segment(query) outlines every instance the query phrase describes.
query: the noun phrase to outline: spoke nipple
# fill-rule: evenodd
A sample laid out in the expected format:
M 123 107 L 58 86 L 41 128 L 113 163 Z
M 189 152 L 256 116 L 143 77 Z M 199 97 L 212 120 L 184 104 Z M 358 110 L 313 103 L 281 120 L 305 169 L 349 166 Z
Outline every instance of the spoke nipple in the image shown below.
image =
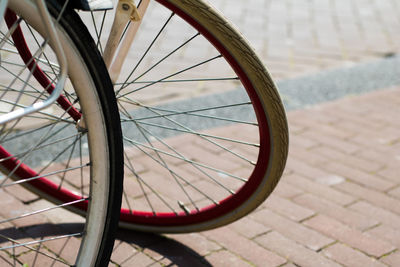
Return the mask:
M 85 133 L 87 132 L 86 124 L 84 119 L 82 116 L 82 118 L 78 120 L 76 124 L 76 129 L 77 127 L 78 132 Z
M 185 204 L 180 201 L 178 201 L 178 204 L 181 209 L 187 214 L 185 215 L 189 215 L 190 214 L 190 210 L 184 205 Z

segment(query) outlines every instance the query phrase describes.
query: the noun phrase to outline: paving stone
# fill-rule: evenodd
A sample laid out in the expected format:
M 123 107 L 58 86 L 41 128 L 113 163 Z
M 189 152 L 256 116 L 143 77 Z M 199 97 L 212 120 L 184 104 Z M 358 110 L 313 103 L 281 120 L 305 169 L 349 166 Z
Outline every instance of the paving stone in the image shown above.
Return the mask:
M 208 231 L 202 233 L 208 238 L 214 240 L 227 249 L 239 255 L 248 261 L 258 266 L 268 265 L 269 266 L 279 266 L 285 263 L 286 261 L 285 259 L 261 247 L 253 242 L 247 242 L 248 239 L 239 235 L 232 231 L 227 228 L 220 229 Z
M 301 142 L 301 140 L 297 140 L 297 136 L 289 136 L 290 140 L 292 140 L 295 142 L 291 142 L 289 148 L 289 154 L 293 156 L 295 158 L 299 160 L 307 159 L 307 163 L 312 164 L 310 165 L 317 166 L 322 165 L 329 161 L 329 158 L 321 156 L 320 154 L 314 153 L 311 151 L 316 147 L 320 147 L 320 145 L 312 147 L 311 149 L 306 149 L 301 146 L 296 144 L 296 142 Z
M 377 191 L 372 190 L 350 182 L 346 182 L 335 186 L 337 188 L 345 192 L 350 193 L 353 195 L 361 198 L 380 207 L 385 208 L 399 215 L 400 215 L 400 201 L 387 195 Z
M 370 257 L 348 246 L 338 243 L 327 248 L 323 250 L 324 255 L 325 255 L 333 260 L 342 264 L 345 266 L 350 266 L 359 267 L 370 266 L 383 267 L 387 265 L 379 262 L 376 258 Z
M 211 265 L 212 266 L 231 266 L 238 267 L 253 266 L 253 265 L 245 261 L 239 257 L 235 255 L 229 251 L 225 250 L 220 250 L 222 251 L 215 252 L 210 255 L 206 257 L 206 259 Z
M 325 146 L 320 146 L 312 149 L 311 151 L 328 158 L 334 163 L 339 162 L 344 164 L 353 168 L 356 167 L 357 169 L 365 171 L 367 173 L 375 172 L 383 168 L 387 163 L 375 162 L 358 157 L 356 157 L 353 155 L 348 155 L 337 150 L 329 148 Z
M 287 163 L 286 168 L 292 170 L 297 173 L 305 177 L 312 178 L 310 179 L 315 179 L 319 177 L 323 177 L 332 174 L 328 171 L 324 171 L 323 169 L 313 166 L 307 162 L 303 160 L 299 160 L 292 157 L 289 157 Z
M 379 224 L 380 220 L 377 218 L 370 216 L 361 214 L 353 211 L 353 210 L 340 206 L 333 202 L 318 197 L 310 194 L 305 194 L 295 198 L 294 201 L 300 205 L 307 207 L 321 214 L 323 214 L 335 219 L 345 224 L 363 231 Z
M 356 183 L 364 186 L 370 188 L 376 189 L 380 191 L 385 191 L 393 187 L 394 184 L 381 178 L 365 172 L 358 170 L 356 166 L 347 166 L 343 164 L 336 162 L 331 162 L 324 165 L 324 169 L 329 171 L 340 175 Z M 351 161 L 348 162 L 351 164 Z
M 137 253 L 137 250 L 131 245 L 125 242 L 123 242 L 119 240 L 117 240 L 114 245 L 113 252 L 111 257 L 111 261 L 116 262 L 114 263 L 120 264 L 125 261 L 129 259 L 132 255 Z
M 318 196 L 329 200 L 341 205 L 347 205 L 354 202 L 357 198 L 351 195 L 351 193 L 347 194 L 335 189 L 321 184 L 306 178 L 305 178 L 300 175 L 292 174 L 283 177 L 283 179 L 292 185 L 302 189 L 307 192 L 311 192 L 313 194 Z
M 400 216 L 386 209 L 364 201 L 359 201 L 349 206 L 348 208 L 352 210 L 356 211 L 361 214 L 363 214 L 386 225 L 390 226 L 396 229 L 400 229 Z
M 395 252 L 397 253 L 393 253 L 382 258 L 382 261 L 390 266 L 396 266 L 400 264 L 400 252 Z
M 303 220 L 314 215 L 314 211 L 296 204 L 296 203 L 281 197 L 273 195 L 271 195 L 266 201 L 263 205 L 263 207 L 276 212 L 294 221 L 298 221 L 298 222 Z
M 271 230 L 269 227 L 256 221 L 250 215 L 245 217 L 244 217 L 237 221 L 230 224 L 228 227 L 234 231 L 245 237 L 249 239 L 251 239 L 257 236 L 265 233 Z
M 268 249 L 277 253 L 288 259 L 292 262 L 298 266 L 316 266 L 341 266 L 333 261 L 332 261 L 320 254 L 312 250 L 307 249 L 294 241 L 285 237 L 277 232 L 272 232 L 265 235 L 259 237 L 255 239 L 255 241 Z
M 367 233 L 370 235 L 388 242 L 400 249 L 400 232 L 398 228 L 391 227 L 384 224 L 378 226 L 368 230 Z
M 265 224 L 286 237 L 307 247 L 312 250 L 317 251 L 322 248 L 330 244 L 335 241 L 333 239 L 329 238 L 325 235 L 304 226 L 303 224 L 292 221 L 271 211 L 267 209 L 264 209 L 252 215 L 253 218 L 259 222 Z
M 169 261 L 179 266 L 205 266 L 207 263 L 202 256 L 200 256 L 197 252 L 192 250 L 191 248 L 187 247 L 179 242 L 172 240 L 164 240 L 158 243 L 147 247 L 143 254 L 148 258 L 152 253 L 145 253 L 149 250 L 155 251 L 158 255 L 162 255 L 167 259 L 156 259 L 162 262 L 167 262 Z M 131 264 L 134 264 L 134 261 L 132 259 Z
M 205 256 L 213 252 L 221 249 L 221 246 L 217 243 L 208 239 L 202 235 L 198 233 L 189 233 L 191 234 L 183 235 L 168 235 L 168 237 L 172 238 L 177 241 L 195 251 L 201 256 Z
M 142 253 L 137 253 L 121 263 L 121 266 L 125 267 L 136 266 L 149 266 L 154 263 L 154 260 Z
M 38 196 L 29 191 L 21 186 L 10 186 L 5 189 L 5 191 L 14 196 L 20 200 L 24 203 L 28 203 L 34 201 L 38 199 Z
M 319 215 L 304 222 L 304 224 L 332 238 L 340 241 L 353 247 L 358 249 L 366 254 L 371 256 L 380 257 L 395 250 L 395 247 L 389 243 L 379 239 L 374 238 L 359 231 L 342 224 L 335 220 L 330 218 L 323 215 Z
M 300 189 L 287 183 L 285 179 L 281 179 L 280 181 L 274 190 L 274 194 L 284 198 L 290 199 L 295 197 L 303 193 L 304 192 Z
M 400 199 L 400 186 L 397 187 L 389 191 L 388 194 L 399 199 Z

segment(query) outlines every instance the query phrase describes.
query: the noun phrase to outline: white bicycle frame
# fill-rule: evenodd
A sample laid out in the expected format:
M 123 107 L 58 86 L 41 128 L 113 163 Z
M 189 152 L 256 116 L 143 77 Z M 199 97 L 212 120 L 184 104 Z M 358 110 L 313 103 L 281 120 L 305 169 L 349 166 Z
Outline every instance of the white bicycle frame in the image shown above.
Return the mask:
M 48 38 L 46 41 L 47 42 L 51 41 L 53 49 L 57 57 L 60 69 L 60 73 L 57 84 L 56 84 L 54 89 L 50 95 L 47 99 L 41 102 L 34 103 L 33 105 L 18 109 L 2 115 L 0 117 L 0 125 L 25 116 L 32 113 L 36 112 L 49 106 L 57 100 L 61 94 L 64 87 L 67 75 L 67 61 L 65 55 L 63 51 L 62 46 L 57 34 L 44 0 L 35 0 L 35 3 L 38 9 L 39 15 L 41 16 Z M 7 0 L 1 0 L 0 7 L 0 14 L 3 18 L 5 10 L 7 6 Z M 12 34 L 12 29 L 11 28 L 4 40 Z M 5 41 L 0 43 L 0 47 L 2 47 Z
M 103 57 L 109 72 L 112 81 L 116 82 L 120 74 L 122 66 L 126 58 L 128 52 L 135 37 L 150 2 L 150 0 L 142 0 L 137 8 L 134 1 L 135 0 L 119 0 L 118 3 L 111 31 L 105 48 Z M 121 39 L 123 33 L 128 24 L 128 27 L 122 40 Z

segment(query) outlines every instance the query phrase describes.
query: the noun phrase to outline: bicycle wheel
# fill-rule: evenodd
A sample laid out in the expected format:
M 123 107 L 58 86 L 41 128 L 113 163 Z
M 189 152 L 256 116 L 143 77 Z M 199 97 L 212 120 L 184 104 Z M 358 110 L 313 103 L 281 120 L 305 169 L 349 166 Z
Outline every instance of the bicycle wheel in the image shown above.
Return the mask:
M 122 138 L 117 107 L 107 71 L 88 32 L 76 14 L 56 1 L 50 0 L 47 4 L 56 26 L 68 63 L 68 78 L 62 96 L 50 107 L 0 126 L 0 168 L 3 174 L 0 181 L 0 263 L 22 266 L 104 266 L 108 264 L 114 240 L 114 231 L 117 226 L 122 190 Z M 45 28 L 34 2 L 22 0 L 10 0 L 5 16 L 6 25 L 2 26 L 0 77 L 0 110 L 2 114 L 36 103 L 47 97 L 48 93 L 57 82 L 59 69 L 56 56 L 51 47 L 52 41 L 47 42 Z M 30 199 L 23 205 L 25 198 L 21 185 L 51 201 Z M 84 214 L 83 210 L 87 210 L 85 217 L 74 216 L 63 207 Z
M 265 68 L 242 35 L 205 1 L 191 0 L 157 0 L 150 3 L 118 80 L 114 84 L 120 111 L 124 138 L 125 158 L 125 170 L 123 204 L 120 225 L 127 228 L 158 232 L 189 232 L 209 229 L 230 223 L 247 214 L 263 202 L 277 184 L 285 165 L 288 146 L 288 130 L 283 106 L 274 84 Z M 112 22 L 106 13 L 92 13 L 85 25 L 95 22 L 91 34 L 98 37 L 98 48 L 104 49 L 105 31 Z

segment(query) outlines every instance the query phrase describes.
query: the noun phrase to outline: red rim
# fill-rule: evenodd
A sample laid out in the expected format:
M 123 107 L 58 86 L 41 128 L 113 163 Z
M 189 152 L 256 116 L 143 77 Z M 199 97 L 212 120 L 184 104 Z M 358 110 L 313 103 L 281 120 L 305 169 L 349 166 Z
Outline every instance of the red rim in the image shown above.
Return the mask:
M 234 195 L 228 197 L 220 201 L 218 205 L 213 205 L 203 208 L 199 211 L 194 210 L 189 214 L 182 212 L 176 214 L 172 212 L 161 212 L 154 215 L 153 212 L 134 211 L 125 208 L 121 209 L 121 221 L 128 223 L 149 226 L 181 226 L 201 223 L 218 218 L 234 210 L 248 200 L 261 184 L 268 167 L 268 163 L 270 158 L 270 142 L 269 125 L 262 106 L 255 91 L 253 86 L 247 77 L 246 73 L 242 70 L 236 60 L 218 40 L 194 19 L 172 4 L 163 0 L 156 0 L 158 2 L 178 15 L 195 28 L 211 43 L 213 44 L 229 63 L 240 79 L 246 90 L 253 104 L 259 125 L 260 133 L 260 149 L 256 167 L 249 179 L 241 189 Z

